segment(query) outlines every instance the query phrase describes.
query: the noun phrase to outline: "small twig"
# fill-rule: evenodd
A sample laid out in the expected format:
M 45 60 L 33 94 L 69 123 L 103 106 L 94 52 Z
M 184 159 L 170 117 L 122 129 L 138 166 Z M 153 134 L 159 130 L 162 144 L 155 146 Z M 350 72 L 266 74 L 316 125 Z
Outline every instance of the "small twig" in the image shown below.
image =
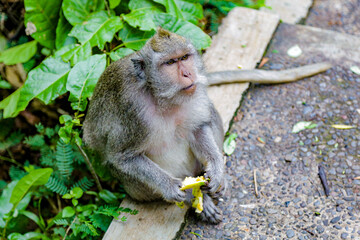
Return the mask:
M 53 210 L 57 213 L 59 212 L 58 208 L 56 206 L 55 202 L 50 198 L 46 197 L 46 198 Z
M 18 166 L 23 166 L 15 160 L 11 158 L 3 157 L 5 156 L 0 156 L 0 160 L 1 160 L 13 163 L 17 165 Z
M 106 9 L 109 17 L 111 16 L 110 12 L 110 8 L 107 0 L 104 0 L 105 6 Z
M 255 168 L 253 172 L 254 176 L 254 181 L 255 189 L 255 193 L 257 197 L 261 197 L 260 196 L 257 189 L 257 182 L 256 175 L 256 171 Z
M 93 177 L 95 180 L 97 187 L 99 191 L 102 191 L 103 189 L 101 185 L 98 177 L 89 159 L 87 155 L 80 145 L 76 143 L 77 146 L 85 160 Z
M 325 171 L 323 167 L 324 166 L 319 165 L 318 168 L 319 174 L 318 172 L 321 181 L 324 188 L 324 189 L 326 196 L 329 196 L 330 194 L 330 190 L 327 180 Z
M 65 234 L 63 238 L 63 240 L 65 240 L 70 230 L 72 225 L 73 225 L 77 218 L 77 216 L 76 216 L 67 229 Z

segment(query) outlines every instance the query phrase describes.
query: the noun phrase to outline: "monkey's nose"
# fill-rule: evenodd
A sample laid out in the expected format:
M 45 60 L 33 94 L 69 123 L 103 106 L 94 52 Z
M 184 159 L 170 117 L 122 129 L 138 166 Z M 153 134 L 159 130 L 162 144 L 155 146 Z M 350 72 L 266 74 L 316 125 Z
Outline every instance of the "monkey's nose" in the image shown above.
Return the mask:
M 183 72 L 183 77 L 185 77 L 189 78 L 191 75 L 191 73 L 189 72 Z

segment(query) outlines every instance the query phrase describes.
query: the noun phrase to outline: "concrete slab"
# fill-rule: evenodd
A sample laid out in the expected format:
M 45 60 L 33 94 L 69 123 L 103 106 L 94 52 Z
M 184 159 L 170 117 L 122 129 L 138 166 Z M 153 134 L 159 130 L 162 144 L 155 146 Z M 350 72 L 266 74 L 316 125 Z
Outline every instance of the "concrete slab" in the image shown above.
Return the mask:
M 313 2 L 312 0 L 266 0 L 266 5 L 272 9 L 270 9 L 265 7 L 261 8 L 261 11 L 267 12 L 275 14 L 278 14 L 283 22 L 295 24 L 306 18 L 308 11 L 311 6 Z

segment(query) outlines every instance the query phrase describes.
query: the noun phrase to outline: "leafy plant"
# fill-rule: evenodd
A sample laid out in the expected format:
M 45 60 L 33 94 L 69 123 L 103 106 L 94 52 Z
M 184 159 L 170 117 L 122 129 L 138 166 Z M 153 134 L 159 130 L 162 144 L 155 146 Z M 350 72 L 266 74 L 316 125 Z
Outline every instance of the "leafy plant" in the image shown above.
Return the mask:
M 19 112 L 24 110 L 33 98 L 37 98 L 47 105 L 64 93 L 70 92 L 69 100 L 73 109 L 77 111 L 85 111 L 87 104 L 87 99 L 91 96 L 99 76 L 111 61 L 141 48 L 145 43 L 155 32 L 158 25 L 191 39 L 198 49 L 204 49 L 210 45 L 210 38 L 196 25 L 197 21 L 203 17 L 201 4 L 179 0 L 155 0 L 131 1 L 119 5 L 119 1 L 111 1 L 112 10 L 102 1 L 80 0 L 82 1 L 69 0 L 49 2 L 44 0 L 39 1 L 25 0 L 25 23 L 27 32 L 35 40 L 11 48 L 1 53 L 0 62 L 11 64 L 26 62 L 40 49 L 49 49 L 50 56 L 29 72 L 25 84 L 0 103 L 0 109 L 4 109 L 4 118 L 17 116 Z

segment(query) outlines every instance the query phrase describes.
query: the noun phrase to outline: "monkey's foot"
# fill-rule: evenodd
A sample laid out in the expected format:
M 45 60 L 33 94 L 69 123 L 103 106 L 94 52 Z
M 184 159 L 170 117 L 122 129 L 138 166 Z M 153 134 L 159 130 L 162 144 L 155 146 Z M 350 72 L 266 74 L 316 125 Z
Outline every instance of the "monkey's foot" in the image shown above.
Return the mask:
M 204 194 L 203 197 L 203 210 L 200 214 L 200 218 L 204 221 L 210 222 L 211 223 L 216 224 L 222 221 L 222 215 L 221 211 L 214 203 L 212 199 L 208 194 Z

